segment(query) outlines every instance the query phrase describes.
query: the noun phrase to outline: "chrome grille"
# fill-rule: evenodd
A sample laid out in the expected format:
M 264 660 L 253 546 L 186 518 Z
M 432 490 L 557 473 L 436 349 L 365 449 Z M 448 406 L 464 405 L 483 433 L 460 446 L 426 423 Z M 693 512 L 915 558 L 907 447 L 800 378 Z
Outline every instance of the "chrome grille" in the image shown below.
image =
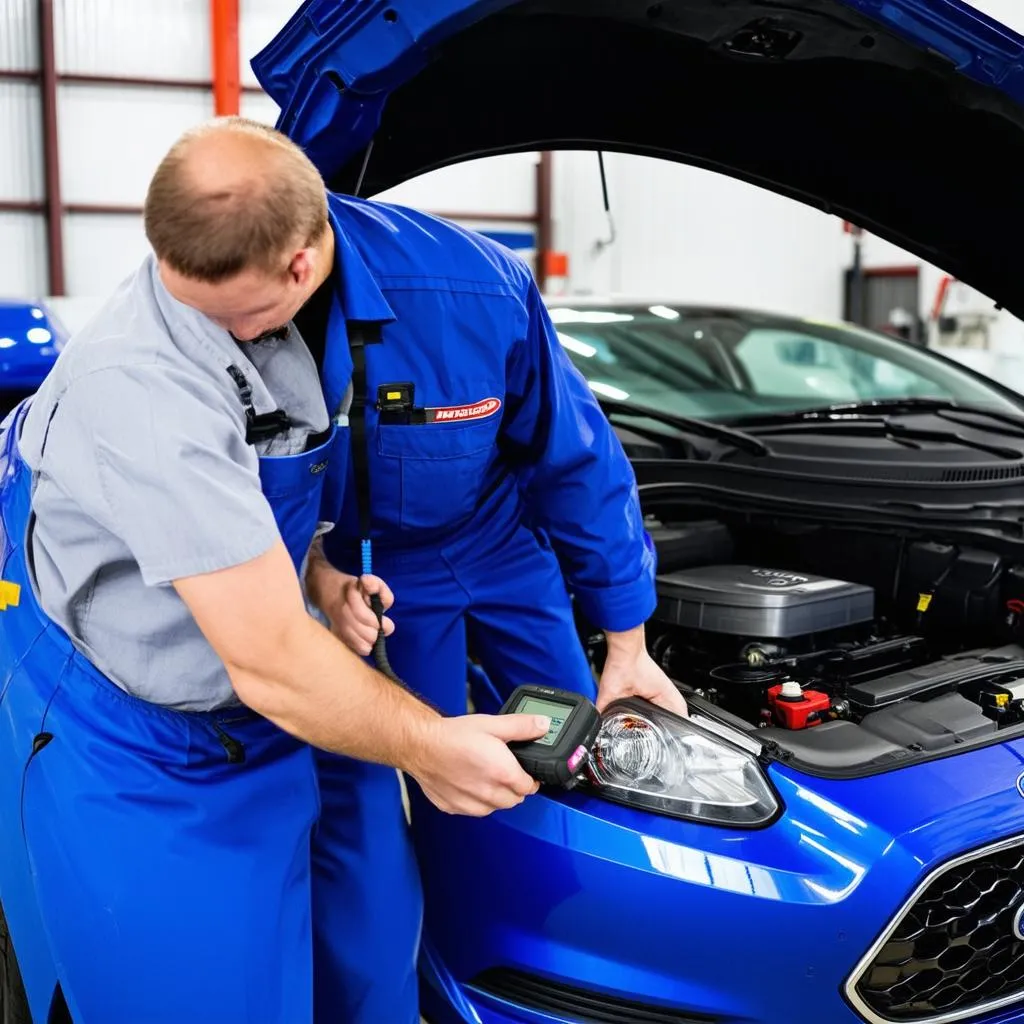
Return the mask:
M 946 1024 L 996 1009 L 1024 999 L 1024 836 L 960 857 L 934 872 L 919 888 L 855 970 L 846 989 L 848 999 L 871 1022 L 913 1022 L 917 1024 Z

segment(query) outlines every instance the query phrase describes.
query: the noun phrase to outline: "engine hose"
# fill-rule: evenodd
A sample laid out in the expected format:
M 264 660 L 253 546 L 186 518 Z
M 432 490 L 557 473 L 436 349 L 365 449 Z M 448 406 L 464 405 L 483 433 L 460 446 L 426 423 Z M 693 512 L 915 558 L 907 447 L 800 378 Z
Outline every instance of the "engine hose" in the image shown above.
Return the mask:
M 381 596 L 373 593 L 370 597 L 370 605 L 377 619 L 378 625 L 378 634 L 372 649 L 374 661 L 378 670 L 391 680 L 404 686 L 404 684 L 391 667 L 386 650 L 386 640 L 382 623 L 384 611 Z M 363 539 L 361 546 L 361 559 L 363 576 L 372 575 L 372 546 L 369 539 Z

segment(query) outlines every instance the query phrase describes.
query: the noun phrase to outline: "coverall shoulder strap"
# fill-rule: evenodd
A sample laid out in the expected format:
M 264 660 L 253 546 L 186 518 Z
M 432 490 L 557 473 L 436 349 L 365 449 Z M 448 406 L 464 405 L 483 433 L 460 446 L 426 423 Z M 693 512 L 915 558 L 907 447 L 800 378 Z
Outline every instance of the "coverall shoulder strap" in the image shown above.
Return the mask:
M 366 346 L 382 342 L 382 325 L 376 322 L 350 321 L 347 326 L 352 363 L 352 401 L 349 414 L 353 469 L 362 538 L 368 539 L 370 535 L 371 515 L 371 501 L 365 417 L 368 398 L 366 367 Z
M 247 422 L 246 441 L 250 445 L 268 440 L 289 429 L 291 422 L 286 412 L 280 408 L 264 414 L 256 414 L 252 396 L 252 388 L 241 369 L 235 364 L 227 366 L 227 371 L 238 389 Z

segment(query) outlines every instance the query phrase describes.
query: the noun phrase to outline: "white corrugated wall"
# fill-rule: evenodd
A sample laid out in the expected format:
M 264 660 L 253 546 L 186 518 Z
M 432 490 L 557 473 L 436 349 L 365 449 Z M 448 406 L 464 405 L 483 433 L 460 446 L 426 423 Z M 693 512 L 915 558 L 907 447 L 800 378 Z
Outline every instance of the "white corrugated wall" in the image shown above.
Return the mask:
M 39 94 L 33 82 L 0 80 L 0 192 L 0 201 L 37 202 L 43 200 L 44 190 Z M 0 207 L 0 294 L 38 294 L 43 290 L 45 278 L 45 235 L 43 219 L 40 214 L 4 211 Z M 15 71 L 35 71 L 39 62 L 34 0 L 0 0 L 0 67 Z
M 948 304 L 950 312 L 982 313 L 989 316 L 989 350 L 945 349 L 945 353 L 966 363 L 977 370 L 995 377 L 1016 390 L 1024 392 L 1024 322 L 1005 310 L 997 310 L 990 299 L 965 286 L 956 286 Z M 887 242 L 869 236 L 865 238 L 864 260 L 866 266 L 885 266 L 901 263 L 916 264 L 921 268 L 921 316 L 928 317 L 945 274 L 942 269 L 926 263 Z M 1024 4 L 1019 0 L 968 0 L 969 5 L 1018 32 L 1024 33 Z M 941 174 L 941 156 L 936 157 L 936 173 Z M 986 160 L 986 154 L 978 153 L 978 160 Z
M 184 129 L 212 115 L 210 0 L 54 0 L 55 56 L 58 75 L 195 81 L 197 88 L 172 88 L 135 84 L 102 84 L 64 79 L 57 83 L 61 200 L 72 209 L 63 216 L 65 284 L 70 301 L 61 304 L 71 321 L 132 271 L 147 250 L 139 213 L 81 211 L 75 206 L 140 207 L 151 173 L 165 150 Z M 23 296 L 47 294 L 47 258 L 45 221 L 41 212 L 4 212 L 3 203 L 41 203 L 45 192 L 39 83 L 0 78 L 0 211 L 0 294 Z M 488 161 L 488 167 L 462 166 L 430 176 L 389 193 L 387 198 L 446 213 L 489 213 L 530 218 L 535 207 L 535 154 Z M 298 6 L 298 0 L 240 0 L 240 50 L 243 86 L 241 114 L 270 123 L 277 119 L 278 107 L 256 88 L 257 84 L 248 62 L 275 35 Z M 34 72 L 38 69 L 37 0 L 0 0 L 0 71 Z
M 668 297 L 741 302 L 834 316 L 839 314 L 841 270 L 848 258 L 848 243 L 830 219 L 733 181 L 704 172 L 628 157 L 609 157 L 609 174 L 619 233 L 618 245 L 606 250 L 595 245 L 606 234 L 595 158 L 589 154 L 556 155 L 556 243 L 571 252 L 570 272 L 575 289 L 656 293 Z M 155 163 L 180 131 L 213 113 L 210 88 L 174 89 L 61 81 L 58 98 L 61 182 L 65 204 L 138 207 Z M 54 0 L 57 71 L 64 74 L 151 77 L 208 82 L 211 75 L 209 0 Z M 40 203 L 44 195 L 39 89 L 35 81 L 0 80 L 0 280 L 0 294 L 37 295 L 47 292 L 46 228 L 41 213 L 4 212 L 2 202 Z M 534 155 L 528 154 L 447 169 L 389 192 L 385 198 L 449 214 L 491 213 L 524 218 L 521 229 L 535 207 Z M 64 218 L 66 287 L 71 296 L 104 296 L 135 266 L 147 249 L 138 215 L 70 211 Z M 31 73 L 39 64 L 35 0 L 0 0 L 0 69 Z M 272 38 L 297 6 L 298 0 L 241 0 L 240 48 L 244 84 L 255 86 L 248 60 Z M 242 113 L 273 123 L 278 110 L 266 96 L 245 92 Z M 1024 9 L 1020 0 L 976 0 L 977 6 L 1005 19 Z M 900 255 L 879 249 L 878 259 Z
M 55 0 L 55 43 L 58 68 L 61 72 L 123 75 L 138 77 L 205 80 L 210 77 L 209 0 L 161 0 L 155 3 L 136 0 Z
M 32 70 L 36 69 L 38 47 L 36 30 L 35 7 L 33 0 L 0 0 L 0 23 L 3 29 L 0 33 L 0 67 L 15 70 Z

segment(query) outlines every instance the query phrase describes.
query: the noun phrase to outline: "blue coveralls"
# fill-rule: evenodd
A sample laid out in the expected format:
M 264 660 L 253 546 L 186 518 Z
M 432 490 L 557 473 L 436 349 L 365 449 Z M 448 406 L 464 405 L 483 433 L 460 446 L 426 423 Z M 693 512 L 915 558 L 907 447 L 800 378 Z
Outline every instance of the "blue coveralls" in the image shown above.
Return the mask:
M 593 693 L 594 683 L 576 636 L 569 592 L 594 626 L 619 632 L 644 623 L 656 606 L 654 549 L 644 529 L 634 474 L 617 438 L 585 381 L 565 355 L 530 272 L 517 257 L 478 235 L 415 211 L 331 195 L 330 212 L 336 239 L 336 296 L 328 331 L 324 386 L 329 411 L 338 407 L 352 375 L 345 321 L 381 323 L 381 342 L 366 346 L 368 467 L 370 480 L 374 572 L 389 583 L 397 596 L 392 615 L 398 628 L 388 647 L 393 665 L 408 683 L 450 714 L 464 712 L 467 639 L 501 693 L 532 677 Z M 323 540 L 330 561 L 349 573 L 360 571 L 357 484 L 349 461 L 345 482 L 332 473 L 325 495 L 325 518 L 339 523 Z M 377 410 L 378 401 L 412 384 L 412 415 Z
M 618 632 L 644 623 L 656 607 L 653 547 L 644 530 L 633 471 L 604 413 L 565 354 L 529 270 L 512 254 L 476 235 L 414 211 L 333 196 L 329 204 L 337 241 L 337 297 L 327 339 L 327 354 L 345 350 L 344 319 L 380 322 L 380 343 L 366 346 L 366 422 L 374 570 L 395 592 L 395 632 L 387 644 L 391 664 L 405 683 L 448 714 L 466 711 L 467 650 L 479 660 L 494 690 L 473 693 L 477 710 L 492 711 L 518 684 L 533 682 L 595 694 L 595 682 L 576 633 L 570 592 L 591 624 Z M 325 553 L 346 573 L 360 572 L 358 490 L 351 464 L 342 508 L 324 512 L 340 524 L 324 538 Z M 337 379 L 326 377 L 327 408 L 332 411 L 349 383 L 349 362 L 340 356 L 327 359 Z M 432 811 L 413 789 L 413 827 L 424 842 L 444 828 L 416 829 Z M 377 865 L 364 860 L 359 870 L 379 890 L 390 886 Z M 384 408 L 412 384 L 409 415 Z M 395 944 L 374 954 L 378 963 L 401 962 L 402 952 Z M 341 492 L 335 479 L 326 494 L 328 503 Z M 364 802 L 381 797 L 384 781 Z
M 420 926 L 420 889 L 393 770 L 312 751 L 246 709 L 204 714 L 172 711 L 130 697 L 95 670 L 37 605 L 25 566 L 31 475 L 17 454 L 16 425 L 5 434 L 0 495 L 5 579 L 21 585 L 21 603 L 0 614 L 0 889 L 35 1019 L 43 1022 L 58 981 L 77 1024 L 303 1024 L 411 1024 L 417 1016 L 414 954 Z M 563 354 L 527 269 L 498 246 L 424 215 L 332 196 L 331 217 L 337 244 L 336 286 L 322 374 L 328 411 L 340 410 L 351 380 L 348 324 L 383 324 L 382 342 L 367 349 L 369 458 L 376 570 L 396 589 L 391 662 L 413 688 L 449 712 L 464 710 L 467 639 L 501 692 L 530 679 L 593 692 L 594 683 L 576 637 L 567 585 L 592 623 L 614 631 L 641 624 L 654 608 L 654 558 L 642 526 L 633 476 L 607 421 Z M 339 522 L 326 547 L 339 566 L 357 572 L 359 528 L 345 429 L 340 428 L 325 473 L 310 474 L 325 452 L 260 461 L 260 479 L 293 560 L 299 564 L 320 519 Z M 432 412 L 423 424 L 382 423 L 374 406 L 379 386 L 414 383 L 414 406 Z
M 20 602 L 2 612 L 0 623 L 0 893 L 35 1021 L 46 1021 L 58 982 L 76 1024 L 292 1024 L 338 1022 L 414 1024 L 417 1019 L 414 956 L 419 927 L 418 882 L 400 806 L 375 799 L 376 790 L 392 785 L 395 773 L 310 748 L 244 707 L 209 713 L 178 712 L 132 697 L 98 672 L 39 606 L 25 565 L 33 476 L 17 450 L 23 405 L 0 440 L 0 514 L 4 580 L 20 586 Z M 297 569 L 308 549 L 319 519 L 325 461 L 343 469 L 348 453 L 346 432 L 332 429 L 330 439 L 302 455 L 259 459 L 261 487 Z M 381 892 L 359 874 L 365 857 L 394 883 L 394 892 Z M 389 942 L 405 950 L 404 962 L 391 958 L 384 978 L 373 952 Z

